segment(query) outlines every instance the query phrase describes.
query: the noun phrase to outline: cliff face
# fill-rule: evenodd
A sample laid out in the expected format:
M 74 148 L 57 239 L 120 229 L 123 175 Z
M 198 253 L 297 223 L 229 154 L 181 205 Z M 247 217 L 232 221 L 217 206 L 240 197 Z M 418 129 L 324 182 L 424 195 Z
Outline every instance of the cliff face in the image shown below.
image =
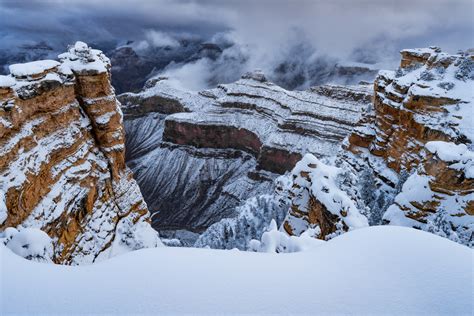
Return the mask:
M 347 176 L 340 168 L 326 164 L 309 153 L 300 161 L 297 164 L 290 175 L 291 183 L 288 189 L 288 197 L 291 202 L 290 209 L 286 218 L 282 226 L 283 230 L 290 235 L 299 235 L 313 228 L 312 236 L 321 239 L 329 239 L 349 230 L 368 226 L 367 218 L 360 213 L 356 202 L 351 194 L 339 188 L 345 184 L 345 186 L 353 185 L 355 181 L 348 181 Z M 344 183 L 345 180 L 350 183 Z
M 130 249 L 156 246 L 160 241 L 149 225 L 149 212 L 131 172 L 125 165 L 124 131 L 120 107 L 110 83 L 110 62 L 100 51 L 88 48 L 86 44 L 79 42 L 66 53 L 59 56 L 60 62 L 48 60 L 10 66 L 10 75 L 0 77 L 0 197 L 3 202 L 0 209 L 0 230 L 12 226 L 17 228 L 28 227 L 40 228 L 53 238 L 55 262 L 70 264 L 89 263 L 101 258 Z
M 355 178 L 356 182 L 349 186 L 341 182 L 338 186 L 344 190 L 358 206 L 361 213 L 367 216 L 370 224 L 389 224 L 409 226 L 433 232 L 464 244 L 473 246 L 474 220 L 473 205 L 474 196 L 473 167 L 474 81 L 474 56 L 467 54 L 449 55 L 436 48 L 403 50 L 400 68 L 395 72 L 381 71 L 374 83 L 374 109 L 365 114 L 346 141 L 333 164 L 347 171 L 346 182 Z M 318 216 L 313 222 L 313 226 L 324 220 L 326 226 L 334 227 L 344 216 L 340 214 L 333 218 Z M 289 226 L 299 213 L 291 210 L 283 227 Z M 306 187 L 310 187 L 322 179 L 311 172 L 312 180 Z M 314 194 L 314 200 L 322 194 Z
M 127 132 L 127 162 L 134 172 L 151 211 L 160 211 L 153 217 L 155 227 L 161 231 L 185 229 L 200 233 L 214 223 L 224 218 L 233 217 L 240 213 L 235 208 L 248 199 L 273 192 L 275 178 L 291 170 L 307 151 L 319 157 L 328 157 L 336 153 L 341 141 L 349 134 L 361 116 L 362 111 L 371 103 L 371 87 L 366 85 L 344 87 L 340 86 L 326 86 L 306 91 L 288 91 L 268 81 L 260 71 L 244 75 L 239 81 L 196 93 L 174 89 L 166 78 L 151 79 L 140 93 L 121 94 Z M 267 207 L 265 199 L 256 199 L 252 209 Z

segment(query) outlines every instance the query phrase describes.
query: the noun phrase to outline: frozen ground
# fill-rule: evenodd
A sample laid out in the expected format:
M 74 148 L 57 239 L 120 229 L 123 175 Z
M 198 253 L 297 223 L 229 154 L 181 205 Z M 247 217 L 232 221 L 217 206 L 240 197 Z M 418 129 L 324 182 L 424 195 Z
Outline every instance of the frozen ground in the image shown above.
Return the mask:
M 185 248 L 160 248 L 139 250 L 89 266 L 73 267 L 31 262 L 17 256 L 1 245 L 1 304 L 2 314 L 142 314 L 258 314 L 385 314 L 468 315 L 472 313 L 473 251 L 468 248 L 432 234 L 408 228 L 384 226 L 375 226 L 357 230 L 344 234 L 308 251 L 288 254 L 279 254 Z

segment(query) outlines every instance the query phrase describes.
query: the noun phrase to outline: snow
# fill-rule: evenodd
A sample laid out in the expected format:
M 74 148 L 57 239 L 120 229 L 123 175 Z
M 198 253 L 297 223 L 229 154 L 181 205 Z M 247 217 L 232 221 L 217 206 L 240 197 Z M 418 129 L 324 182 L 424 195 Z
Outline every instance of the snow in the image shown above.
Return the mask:
M 313 229 L 309 229 L 299 236 L 289 236 L 285 231 L 279 231 L 276 221 L 272 220 L 269 226 L 268 231 L 264 232 L 260 241 L 254 239 L 250 243 L 250 250 L 257 252 L 280 253 L 287 253 L 305 251 L 312 249 L 325 243 L 325 241 L 315 238 L 318 233 Z
M 80 74 L 85 72 L 89 72 L 102 73 L 107 72 L 107 70 L 110 65 L 110 61 L 100 50 L 92 49 L 85 43 L 79 41 L 72 45 L 67 52 L 59 55 L 58 57 L 62 63 L 62 69 L 63 73 L 70 73 L 69 69 Z
M 40 262 L 51 262 L 51 258 L 53 253 L 52 239 L 44 232 L 35 228 L 24 228 L 19 231 L 15 228 L 9 227 L 1 234 L 5 235 L 0 240 L 4 239 L 3 242 L 12 252 L 24 258 Z
M 13 86 L 14 85 L 16 81 L 12 76 L 8 76 L 0 75 L 0 88 L 9 87 Z
M 432 153 L 437 155 L 441 160 L 448 162 L 456 162 L 455 164 L 451 164 L 450 168 L 458 170 L 462 170 L 465 174 L 465 177 L 470 179 L 474 178 L 474 152 L 468 149 L 468 147 L 464 144 L 455 144 L 451 142 L 437 141 L 431 141 L 425 145 L 428 150 Z
M 113 111 L 109 112 L 107 112 L 100 116 L 94 118 L 95 123 L 99 124 L 100 125 L 104 125 L 108 124 L 110 120 L 113 116 L 117 114 L 117 112 Z
M 74 48 L 76 52 L 84 52 L 88 50 L 89 49 L 87 44 L 81 41 L 77 41 L 74 45 Z
M 448 162 L 457 161 L 462 160 L 464 155 L 469 153 L 466 144 L 455 144 L 450 142 L 438 141 L 431 141 L 426 144 L 426 148 L 432 153 L 437 155 L 441 159 Z
M 57 61 L 51 60 L 41 60 L 37 61 L 19 64 L 14 64 L 9 66 L 10 73 L 15 76 L 20 77 L 29 76 L 42 73 L 46 71 L 54 68 L 59 66 L 61 64 Z
M 309 198 L 313 197 L 323 205 L 331 213 L 340 217 L 342 212 L 346 213 L 343 220 L 350 230 L 368 226 L 367 218 L 361 214 L 355 203 L 347 193 L 339 188 L 339 178 L 344 170 L 337 167 L 326 164 L 311 154 L 306 154 L 296 165 L 291 173 L 294 180 L 294 184 L 291 188 L 293 199 L 293 204 L 297 206 L 299 210 L 308 213 Z M 288 220 L 292 222 L 293 231 L 297 236 L 307 229 L 306 224 L 299 223 L 298 216 L 288 216 Z M 297 224 L 304 224 L 303 226 Z
M 139 250 L 93 265 L 77 267 L 40 264 L 22 259 L 0 245 L 0 255 L 2 262 L 2 302 L 1 309 L 3 314 L 150 314 L 158 315 L 181 314 L 205 315 L 214 314 L 301 314 L 314 315 L 337 314 L 384 314 L 467 315 L 472 312 L 472 249 L 431 234 L 404 227 L 377 226 L 350 232 L 333 239 L 310 251 L 287 254 L 279 254 L 168 247 Z

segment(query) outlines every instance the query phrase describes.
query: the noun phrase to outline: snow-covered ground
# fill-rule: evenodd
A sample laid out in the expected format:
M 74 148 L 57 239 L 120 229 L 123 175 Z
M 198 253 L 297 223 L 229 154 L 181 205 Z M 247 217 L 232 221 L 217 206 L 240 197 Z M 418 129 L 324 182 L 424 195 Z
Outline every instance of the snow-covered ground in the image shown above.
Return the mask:
M 1 314 L 131 314 L 243 314 L 366 314 L 423 314 L 470 315 L 473 310 L 473 250 L 432 234 L 408 228 L 384 226 L 375 226 L 346 233 L 307 251 L 288 254 L 280 254 L 185 248 L 158 248 L 135 251 L 93 265 L 76 267 L 32 262 L 17 256 L 4 246 L 0 246 L 1 262 Z

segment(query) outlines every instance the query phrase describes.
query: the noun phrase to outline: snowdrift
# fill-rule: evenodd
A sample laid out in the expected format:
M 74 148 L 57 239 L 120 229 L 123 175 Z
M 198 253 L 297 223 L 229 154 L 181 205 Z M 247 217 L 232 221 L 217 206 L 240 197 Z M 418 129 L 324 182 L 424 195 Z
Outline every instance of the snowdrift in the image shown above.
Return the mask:
M 419 314 L 440 314 L 459 315 L 472 313 L 473 253 L 471 249 L 435 235 L 409 228 L 382 226 L 376 226 L 352 231 L 337 237 L 309 251 L 289 254 L 278 254 L 187 248 L 165 248 L 145 249 L 126 254 L 89 266 L 72 267 L 32 262 L 17 256 L 4 246 L 0 246 L 1 262 L 1 314 L 76 314 L 80 313 L 109 314 L 129 313 L 150 314 L 238 314 L 242 313 L 263 314 Z

